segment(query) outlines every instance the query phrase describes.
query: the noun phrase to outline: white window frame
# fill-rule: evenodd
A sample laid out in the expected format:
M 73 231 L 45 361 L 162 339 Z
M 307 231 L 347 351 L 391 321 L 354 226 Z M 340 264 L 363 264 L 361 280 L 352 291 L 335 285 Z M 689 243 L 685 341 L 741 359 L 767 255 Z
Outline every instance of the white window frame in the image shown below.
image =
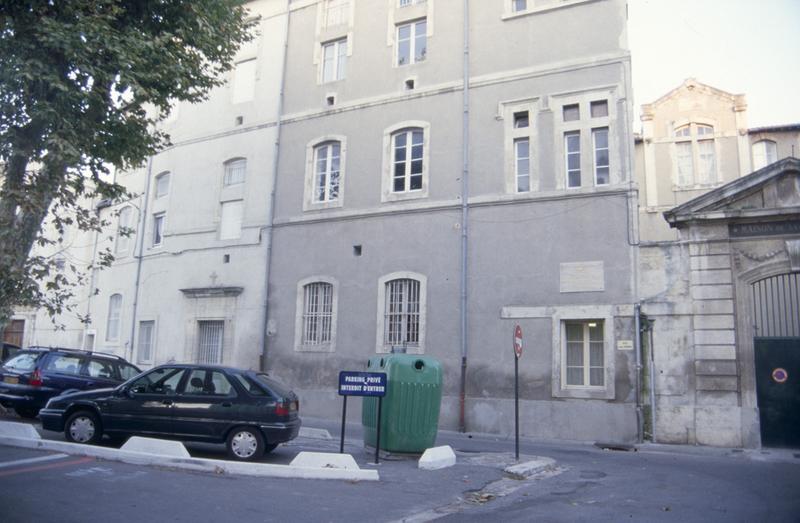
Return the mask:
M 223 187 L 229 187 L 244 184 L 247 176 L 247 159 L 242 157 L 238 157 L 236 158 L 231 158 L 223 163 Z
M 610 166 L 609 129 L 605 127 L 592 128 L 593 163 L 594 181 L 595 186 L 604 186 L 610 184 Z M 605 147 L 598 147 L 598 134 L 604 132 L 606 137 L 606 143 Z M 606 154 L 606 162 L 603 164 L 598 161 L 598 153 L 604 150 Z M 599 170 L 604 168 L 606 169 L 606 181 L 601 183 L 599 176 Z
M 699 188 L 705 188 L 719 185 L 720 179 L 718 160 L 720 156 L 719 143 L 717 138 L 719 134 L 717 122 L 702 118 L 697 118 L 692 120 L 680 120 L 673 123 L 673 130 L 671 134 L 671 156 L 673 164 L 673 188 L 677 190 L 689 190 Z M 711 155 L 705 154 L 705 147 L 710 148 Z M 691 153 L 681 155 L 680 150 Z
M 581 143 L 581 136 L 582 134 L 580 130 L 566 131 L 563 138 L 564 142 L 564 166 L 566 177 L 564 183 L 568 189 L 582 188 Z M 577 169 L 570 169 L 570 158 L 577 155 L 578 161 L 578 165 Z M 577 185 L 571 184 L 571 174 L 577 171 Z M 569 143 L 577 144 L 577 149 L 570 150 Z M 571 139 L 577 136 L 577 141 Z
M 537 119 L 539 100 L 534 98 L 525 100 L 518 100 L 500 103 L 498 110 L 499 117 L 503 119 L 505 136 L 505 190 L 507 194 L 524 196 L 539 190 L 539 178 L 536 149 L 538 137 Z M 519 191 L 518 153 L 517 144 L 523 140 L 527 140 L 529 147 L 528 172 L 528 181 L 529 189 L 525 191 Z M 527 112 L 528 118 L 528 125 L 523 127 L 516 127 L 516 115 Z
M 242 234 L 244 215 L 245 209 L 244 200 L 232 200 L 220 202 L 219 240 L 236 240 L 241 238 Z
M 525 12 L 529 9 L 527 4 L 528 0 L 510 0 L 510 11 L 513 13 L 520 13 Z
M 549 102 L 556 116 L 555 131 L 557 137 L 556 146 L 556 153 L 560 160 L 556 163 L 559 173 L 556 182 L 556 189 L 575 191 L 591 191 L 622 182 L 624 175 L 620 168 L 621 164 L 620 148 L 616 134 L 618 119 L 616 109 L 616 87 L 611 86 L 607 88 L 595 89 L 561 95 L 553 95 Z M 608 129 L 609 184 L 597 185 L 596 180 L 594 136 L 593 130 L 604 128 Z M 580 165 L 580 185 L 570 185 L 567 152 L 567 136 L 571 133 L 579 133 Z M 577 120 L 565 121 L 563 111 L 566 106 L 578 105 L 579 116 Z M 605 102 L 608 114 L 604 116 L 592 116 L 592 102 Z
M 347 138 L 342 135 L 324 135 L 314 139 L 306 145 L 306 156 L 303 210 L 310 211 L 342 207 L 344 200 L 344 193 L 346 173 L 347 145 Z M 320 201 L 316 201 L 317 178 L 316 163 L 318 147 L 335 143 L 339 143 L 339 188 L 337 198 Z
M 114 293 L 109 297 L 107 313 L 106 330 L 106 342 L 119 342 L 121 333 L 122 321 L 122 313 L 123 297 L 121 293 Z
M 152 364 L 155 359 L 156 339 L 156 323 L 155 319 L 141 319 L 138 326 L 136 343 L 137 347 L 137 362 L 143 364 Z M 143 351 L 144 343 L 143 345 L 142 329 L 144 324 L 148 324 L 151 326 L 150 331 L 150 337 L 147 344 L 150 347 L 148 352 Z
M 383 145 L 382 202 L 400 201 L 413 199 L 426 198 L 428 194 L 430 165 L 430 123 L 422 121 L 404 121 L 384 130 Z M 423 149 L 422 160 L 422 185 L 420 189 L 409 190 L 408 185 L 404 191 L 394 191 L 394 138 L 397 133 L 421 129 L 423 136 L 422 145 Z M 406 179 L 410 181 L 410 161 L 407 156 Z
M 382 276 L 378 282 L 378 296 L 376 342 L 376 353 L 390 353 L 392 346 L 385 342 L 387 324 L 386 323 L 387 283 L 397 280 L 414 280 L 419 283 L 418 301 L 418 319 L 417 326 L 418 332 L 416 345 L 406 345 L 407 353 L 421 354 L 425 353 L 427 307 L 427 277 L 421 274 L 407 271 L 400 271 Z
M 157 248 L 163 245 L 164 234 L 166 221 L 166 212 L 161 212 L 153 214 L 152 238 L 151 247 Z
M 345 37 L 321 43 L 320 56 L 320 75 L 319 82 L 323 84 L 339 81 L 346 78 L 346 71 L 349 51 L 348 38 Z M 330 48 L 332 54 L 329 61 L 327 52 Z M 331 74 L 326 74 L 329 70 Z M 327 67 L 330 63 L 330 69 Z
M 757 141 L 751 145 L 753 170 L 758 170 L 777 161 L 778 157 L 777 150 L 777 142 L 773 140 L 764 138 Z
M 329 141 L 317 145 L 314 149 L 314 180 L 313 203 L 328 203 L 337 200 L 340 188 L 341 160 L 341 143 L 337 141 Z M 321 156 L 324 150 L 324 167 L 320 169 Z M 335 176 L 335 192 L 334 189 L 334 174 Z M 320 198 L 320 189 L 323 195 Z M 336 162 L 336 168 L 333 167 Z
M 566 320 L 562 321 L 562 326 L 564 334 L 562 344 L 562 386 L 565 388 L 576 389 L 591 389 L 600 390 L 605 388 L 605 349 L 601 352 L 603 359 L 603 364 L 599 366 L 592 365 L 591 356 L 592 343 L 590 329 L 599 325 L 603 334 L 606 327 L 602 319 L 592 319 L 584 320 Z M 581 329 L 581 347 L 582 365 L 571 367 L 580 369 L 582 383 L 569 383 L 569 341 L 567 332 L 569 325 L 578 325 Z M 599 385 L 591 385 L 591 371 L 597 368 L 603 369 L 602 378 L 603 383 Z
M 338 304 L 339 284 L 336 279 L 325 275 L 314 275 L 297 282 L 294 347 L 296 352 L 334 352 L 336 348 L 338 315 Z M 312 343 L 305 343 L 304 335 L 306 308 L 306 292 L 307 286 L 317 284 L 330 285 L 331 295 L 331 308 L 329 317 L 330 329 L 327 341 Z
M 395 46 L 395 66 L 399 67 L 424 62 L 427 58 L 427 54 L 429 31 L 429 25 L 426 17 L 414 20 L 400 23 L 396 25 Z M 409 51 L 409 61 L 406 63 L 400 63 L 401 35 L 400 37 L 401 28 L 409 27 L 409 35 L 408 39 Z M 424 54 L 421 59 L 417 59 L 417 43 L 420 36 L 424 36 Z M 425 24 L 424 32 L 420 33 L 419 24 Z
M 323 7 L 323 27 L 333 27 L 349 23 L 351 7 L 350 5 L 352 0 L 326 0 Z
M 122 228 L 131 228 L 133 215 L 134 215 L 132 206 L 124 206 L 119 210 L 118 217 L 118 224 L 116 237 L 115 254 L 118 256 L 123 256 L 129 254 L 131 243 L 135 236 L 135 232 L 133 232 L 128 236 L 123 236 L 121 233 Z
M 196 353 L 195 362 L 202 364 L 222 364 L 224 361 L 226 333 L 226 321 L 219 319 L 198 319 L 196 323 L 197 333 L 195 347 Z M 213 348 L 209 351 L 203 351 L 201 345 L 205 341 L 216 341 L 214 340 L 204 340 L 202 333 L 204 327 L 220 327 L 219 334 L 215 349 Z M 212 360 L 202 360 L 201 358 L 205 353 L 212 353 L 216 352 L 218 359 Z M 207 347 L 211 347 L 210 343 Z
M 171 179 L 171 175 L 169 171 L 165 171 L 157 175 L 155 178 L 154 199 L 159 199 L 164 197 L 168 195 L 170 186 Z

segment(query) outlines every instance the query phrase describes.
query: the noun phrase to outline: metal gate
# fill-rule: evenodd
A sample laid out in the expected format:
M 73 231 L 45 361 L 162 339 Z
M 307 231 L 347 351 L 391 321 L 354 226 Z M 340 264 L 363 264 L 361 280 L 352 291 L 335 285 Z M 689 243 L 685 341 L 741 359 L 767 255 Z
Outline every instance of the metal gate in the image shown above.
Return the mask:
M 800 448 L 800 274 L 794 273 L 775 276 L 754 283 L 752 287 L 752 298 L 755 335 L 754 345 L 755 359 L 756 391 L 759 410 L 762 445 L 767 446 Z

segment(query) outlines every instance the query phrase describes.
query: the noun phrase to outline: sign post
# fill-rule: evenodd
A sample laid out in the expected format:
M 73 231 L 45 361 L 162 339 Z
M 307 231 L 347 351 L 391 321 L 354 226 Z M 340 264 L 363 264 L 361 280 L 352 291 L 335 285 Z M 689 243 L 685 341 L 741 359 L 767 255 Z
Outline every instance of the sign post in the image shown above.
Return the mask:
M 523 338 L 521 326 L 516 325 L 514 329 L 513 340 L 513 347 L 515 356 L 514 361 L 514 379 L 515 401 L 515 457 L 518 462 L 519 460 L 519 394 L 518 371 L 518 362 L 521 357 L 523 348 Z
M 348 396 L 367 396 L 378 397 L 377 425 L 375 459 L 375 463 L 379 464 L 380 433 L 382 400 L 386 393 L 386 373 L 351 371 L 340 371 L 339 376 L 339 385 L 338 394 L 344 397 L 340 443 L 340 453 L 343 453 L 347 399 Z

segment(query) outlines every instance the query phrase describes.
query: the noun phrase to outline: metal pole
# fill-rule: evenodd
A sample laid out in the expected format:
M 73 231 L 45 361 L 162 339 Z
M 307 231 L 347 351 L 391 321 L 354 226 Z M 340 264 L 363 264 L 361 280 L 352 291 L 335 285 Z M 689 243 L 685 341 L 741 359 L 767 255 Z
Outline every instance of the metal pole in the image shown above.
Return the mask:
M 650 373 L 649 386 L 651 429 L 651 442 L 655 443 L 657 442 L 656 433 L 656 409 L 655 386 L 655 365 L 654 361 L 653 330 L 653 320 L 648 320 L 649 347 Z
M 518 364 L 519 358 L 517 357 L 516 350 L 514 355 L 515 369 L 515 457 L 518 462 L 519 460 L 519 401 L 518 378 Z
M 343 403 L 342 420 L 341 428 L 340 445 L 340 453 L 343 453 L 344 442 L 345 432 L 345 425 L 347 406 L 347 397 L 345 394 Z
M 378 397 L 378 407 L 377 424 L 376 431 L 377 429 L 376 439 L 375 460 L 375 464 L 379 463 L 380 436 L 381 431 L 382 397 Z
M 641 309 L 640 304 L 636 303 L 634 307 L 634 325 L 635 335 L 634 339 L 635 349 L 635 395 L 634 393 L 637 422 L 637 442 L 641 443 L 643 441 L 644 431 L 643 427 L 644 423 L 643 408 L 641 396 L 642 394 L 642 373 L 643 369 L 641 335 L 642 337 L 641 314 Z
M 461 263 L 460 286 L 460 315 L 461 324 L 460 328 L 461 340 L 461 369 L 459 399 L 459 432 L 466 432 L 465 410 L 468 337 L 467 299 L 468 293 L 468 254 L 469 170 L 469 108 L 469 0 L 463 0 L 463 37 L 464 41 L 463 52 L 462 126 L 462 168 L 461 191 Z

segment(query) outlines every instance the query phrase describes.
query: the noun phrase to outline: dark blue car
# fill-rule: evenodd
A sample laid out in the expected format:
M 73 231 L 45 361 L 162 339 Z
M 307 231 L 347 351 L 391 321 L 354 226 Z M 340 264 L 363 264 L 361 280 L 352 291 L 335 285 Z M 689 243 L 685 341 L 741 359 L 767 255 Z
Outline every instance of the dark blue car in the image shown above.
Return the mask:
M 225 443 L 230 457 L 237 460 L 253 460 L 298 435 L 301 423 L 298 413 L 299 401 L 294 392 L 276 380 L 263 373 L 227 367 L 196 364 L 168 364 L 157 367 L 130 380 L 116 388 L 69 394 L 54 398 L 40 412 L 43 429 L 64 432 L 67 440 L 79 443 L 97 443 L 104 433 L 112 437 L 139 435 L 190 441 Z
M 120 357 L 103 353 L 61 348 L 47 348 L 33 347 L 19 351 L 0 366 L 0 402 L 3 406 L 12 408 L 23 418 L 34 418 L 51 397 L 57 396 L 66 391 L 77 391 L 113 387 L 140 373 L 139 369 Z

